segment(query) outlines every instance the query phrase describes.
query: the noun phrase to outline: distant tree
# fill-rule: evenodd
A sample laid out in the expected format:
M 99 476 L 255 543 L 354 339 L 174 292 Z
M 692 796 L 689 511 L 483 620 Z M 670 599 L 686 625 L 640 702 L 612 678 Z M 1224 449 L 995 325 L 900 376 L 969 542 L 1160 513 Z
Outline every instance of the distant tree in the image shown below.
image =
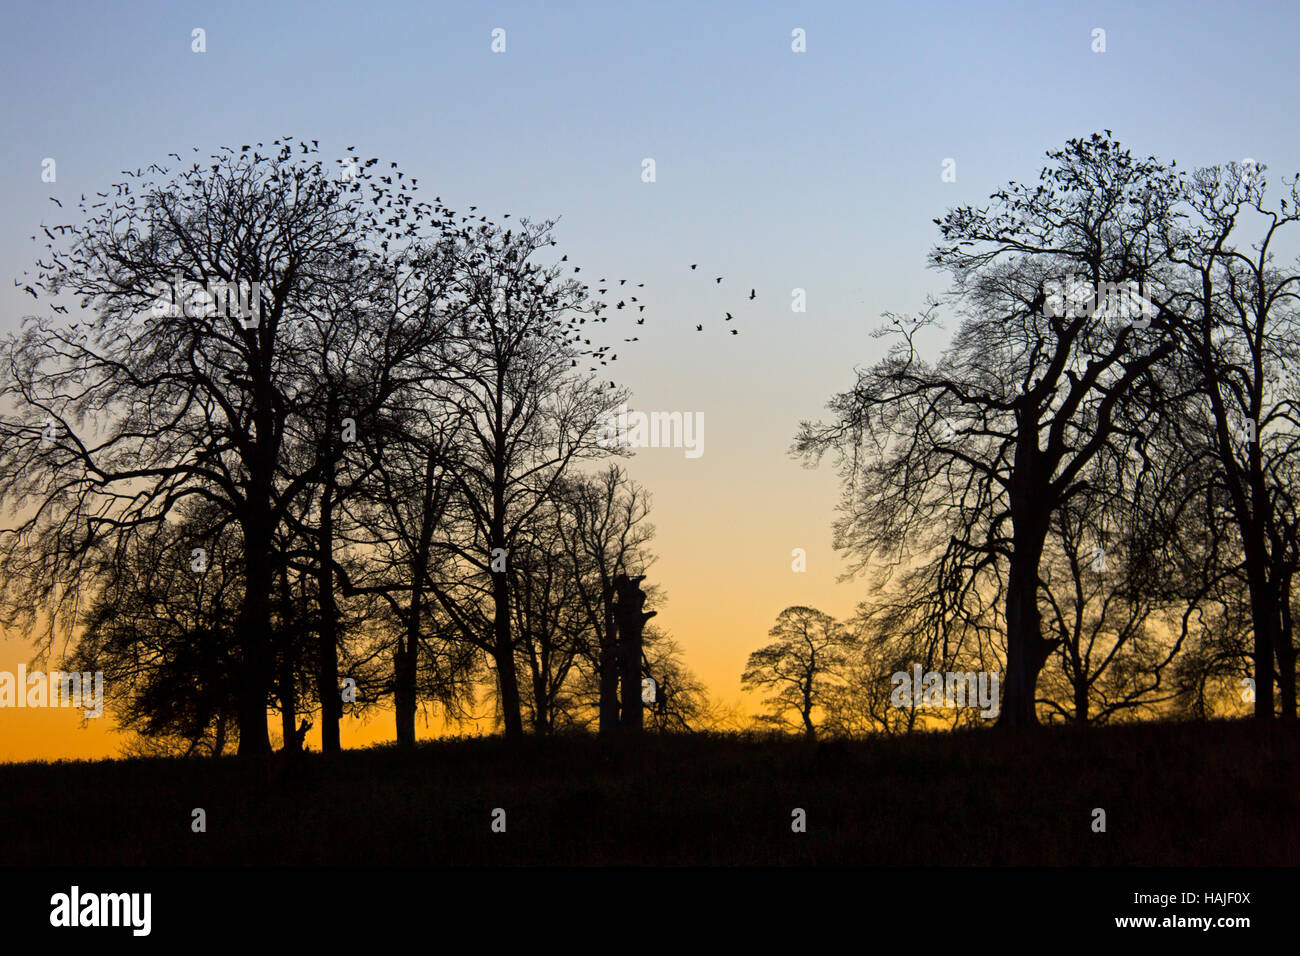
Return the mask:
M 843 673 L 844 683 L 833 688 L 824 723 L 827 733 L 840 736 L 858 736 L 870 733 L 907 733 L 949 720 L 952 727 L 976 724 L 982 719 L 977 708 L 965 707 L 952 710 L 927 707 L 909 694 L 904 705 L 897 705 L 894 676 L 901 673 L 910 677 L 916 665 L 924 671 L 997 673 L 1006 648 L 1001 583 L 989 570 L 963 589 L 961 601 L 944 600 L 951 589 L 937 574 L 945 569 L 940 561 L 909 570 L 859 605 L 849 625 L 859 640 Z
M 1173 668 L 1173 684 L 1176 691 L 1171 712 L 1182 719 L 1206 720 L 1217 717 L 1233 717 L 1253 712 L 1256 698 L 1254 691 L 1253 642 L 1251 610 L 1246 589 L 1239 579 L 1226 581 L 1196 609 L 1188 639 Z
M 857 642 L 856 637 L 827 614 L 809 607 L 792 606 L 781 612 L 769 634 L 775 641 L 750 654 L 741 680 L 745 688 L 769 690 L 774 693 L 763 702 L 769 709 L 762 719 L 782 726 L 801 727 L 806 737 L 812 739 L 817 736 L 813 712 L 830 702 L 834 688 L 843 682 L 843 671 Z M 793 710 L 797 715 L 797 721 L 787 716 Z
M 648 623 L 643 632 L 646 675 L 655 682 L 655 700 L 645 703 L 646 727 L 659 733 L 690 732 L 709 727 L 718 721 L 721 716 L 706 687 L 685 664 L 680 647 L 659 628 Z

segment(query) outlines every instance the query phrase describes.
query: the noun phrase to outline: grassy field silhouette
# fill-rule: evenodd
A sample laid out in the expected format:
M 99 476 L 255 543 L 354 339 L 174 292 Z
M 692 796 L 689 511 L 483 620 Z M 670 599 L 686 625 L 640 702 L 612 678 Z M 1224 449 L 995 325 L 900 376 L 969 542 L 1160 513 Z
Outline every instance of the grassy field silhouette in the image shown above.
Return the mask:
M 1300 854 L 1300 741 L 1293 729 L 1220 722 L 1205 724 L 1146 724 L 1097 728 L 1049 727 L 1016 735 L 982 731 L 829 742 L 710 734 L 649 737 L 615 746 L 588 736 L 563 736 L 511 746 L 499 737 L 435 741 L 405 753 L 389 747 L 266 761 L 146 759 L 0 766 L 0 818 L 7 822 L 0 865 L 611 865 L 1294 865 Z M 192 809 L 206 810 L 206 833 L 191 832 Z M 806 811 L 807 832 L 791 832 L 794 809 Z M 506 810 L 506 833 L 491 830 L 494 808 Z M 1106 810 L 1106 832 L 1093 832 L 1094 808 Z

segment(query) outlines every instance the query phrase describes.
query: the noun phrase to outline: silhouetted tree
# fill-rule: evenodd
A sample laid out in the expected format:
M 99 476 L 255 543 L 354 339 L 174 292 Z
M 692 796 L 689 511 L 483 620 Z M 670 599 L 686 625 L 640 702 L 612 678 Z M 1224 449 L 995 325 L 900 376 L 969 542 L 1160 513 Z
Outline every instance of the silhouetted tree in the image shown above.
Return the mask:
M 581 662 L 585 641 L 585 621 L 578 598 L 578 572 L 562 542 L 561 525 L 567 520 L 557 498 L 535 512 L 533 521 L 517 533 L 509 567 L 513 600 L 514 627 L 524 671 L 529 681 L 529 692 L 524 697 L 535 732 L 543 735 L 554 730 L 557 714 L 564 709 L 571 680 Z
M 1126 412 L 1138 392 L 1155 388 L 1148 369 L 1172 352 L 1172 342 L 1159 336 L 1166 317 L 1161 302 L 1144 321 L 1113 320 L 1106 315 L 1106 289 L 1134 280 L 1156 299 L 1165 264 L 1155 250 L 1178 197 L 1176 179 L 1153 160 L 1138 161 L 1106 137 L 1069 141 L 1033 186 L 1014 183 L 993 195 L 991 208 L 958 207 L 938 222 L 944 242 L 931 253 L 931 262 L 950 271 L 966 318 L 937 364 L 923 359 L 917 337 L 935 321 L 933 307 L 914 320 L 892 319 L 897 342 L 886 359 L 859 374 L 856 387 L 832 400 L 833 423 L 802 425 L 794 450 L 810 461 L 833 449 L 846 483 L 844 517 L 836 526 L 836 545 L 864 564 L 939 560 L 936 578 L 964 595 L 989 565 L 1005 566 L 1006 672 L 999 723 L 1015 726 L 1035 723 L 1035 682 L 1058 641 L 1042 637 L 1039 571 L 1053 513 L 1087 488 L 1087 465 L 1121 432 L 1142 447 L 1137 415 Z M 1090 290 L 1066 309 L 1045 294 L 1048 282 L 1081 273 Z
M 1178 319 L 1172 326 L 1182 358 L 1194 375 L 1199 407 L 1187 411 L 1188 430 L 1199 429 L 1200 443 L 1214 462 L 1240 542 L 1244 575 L 1251 602 L 1256 718 L 1269 721 L 1274 715 L 1274 676 L 1279 680 L 1283 718 L 1296 719 L 1295 645 L 1291 627 L 1290 592 L 1295 570 L 1297 517 L 1294 455 L 1297 439 L 1297 390 L 1289 372 L 1300 357 L 1300 261 L 1283 270 L 1272 265 L 1276 245 L 1300 220 L 1300 175 L 1276 206 L 1266 202 L 1262 168 L 1234 164 L 1197 171 L 1184 185 L 1192 221 L 1185 228 L 1169 228 L 1163 236 L 1171 260 L 1183 270 Z M 1242 233 L 1257 225 L 1249 239 Z
M 466 642 L 434 593 L 456 574 L 448 550 L 440 545 L 464 532 L 467 522 L 456 496 L 457 432 L 463 423 L 452 406 L 439 400 L 437 376 L 429 375 L 406 385 L 376 423 L 358 439 L 368 459 L 367 476 L 347 505 L 355 526 L 358 544 L 368 554 L 364 569 L 348 579 L 344 592 L 380 595 L 395 621 L 391 647 L 397 744 L 406 748 L 415 745 L 415 719 L 422 698 L 437 703 L 454 722 L 466 718 L 474 697 L 472 683 L 479 666 L 479 649 Z M 436 354 L 425 353 L 420 361 L 437 363 Z M 463 618 L 474 609 L 456 608 Z
M 307 326 L 303 372 L 309 383 L 302 388 L 300 413 L 289 420 L 302 429 L 293 435 L 313 467 L 316 479 L 305 493 L 305 513 L 295 524 L 315 543 L 312 564 L 319 604 L 317 660 L 317 687 L 322 706 L 322 749 L 327 752 L 339 750 L 339 720 L 342 714 L 338 669 L 339 627 L 337 547 L 349 537 L 349 501 L 372 483 L 384 501 L 383 457 L 409 435 L 392 425 L 416 410 L 416 388 L 437 383 L 444 371 L 438 360 L 450 320 L 447 290 L 455 274 L 452 238 L 442 231 L 450 227 L 444 220 L 418 221 L 413 215 L 406 234 L 419 236 L 419 242 L 404 249 L 384 268 L 356 278 L 349 285 L 327 292 L 322 307 L 302 320 Z M 413 700 L 404 692 L 414 686 L 414 654 L 399 635 L 396 662 L 403 694 L 399 739 L 413 743 Z M 435 231 L 432 237 L 421 235 L 430 225 Z
M 414 210 L 432 213 L 405 190 L 375 185 L 367 169 L 350 170 L 338 179 L 325 171 L 313 150 L 276 141 L 265 156 L 257 148 L 228 149 L 171 175 L 158 165 L 117 185 L 106 203 L 82 204 L 83 224 L 73 224 L 40 267 L 39 291 L 76 297 L 92 317 L 84 323 L 35 318 L 3 350 L 0 391 L 10 408 L 0 424 L 0 494 L 30 516 L 0 537 L 5 607 L 10 621 L 49 612 L 50 628 L 66 622 L 89 569 L 84 557 L 109 538 L 124 547 L 190 497 L 210 501 L 238 523 L 243 547 L 243 595 L 234 637 L 239 687 L 240 753 L 258 754 L 269 750 L 266 717 L 274 666 L 271 626 L 275 580 L 274 538 L 292 503 L 317 477 L 316 468 L 286 475 L 283 466 L 288 419 L 302 406 L 308 317 L 334 297 L 373 287 L 363 277 L 387 269 L 387 244 Z M 174 287 L 169 304 L 159 289 Z
M 764 703 L 771 709 L 762 719 L 780 725 L 801 726 L 806 738 L 813 739 L 817 734 L 812 712 L 832 701 L 832 689 L 843 682 L 843 672 L 857 643 L 856 636 L 825 613 L 809 607 L 793 606 L 781 612 L 769 634 L 775 641 L 750 654 L 742 678 L 742 685 L 749 688 L 775 691 Z M 792 710 L 798 714 L 798 720 L 792 723 L 786 716 Z
M 560 525 L 562 540 L 576 573 L 577 600 L 585 618 L 586 654 L 599 679 L 599 728 L 602 733 L 612 732 L 618 725 L 618 663 L 614 579 L 620 573 L 642 574 L 653 559 L 646 548 L 655 531 L 647 521 L 651 501 L 645 490 L 630 479 L 622 468 L 614 463 L 596 476 L 576 478 L 560 487 L 564 520 Z
M 655 681 L 655 700 L 645 705 L 647 726 L 658 733 L 691 732 L 716 723 L 720 715 L 705 686 L 684 663 L 681 648 L 660 629 L 648 623 L 643 631 L 643 645 L 645 669 L 649 677 Z
M 496 667 L 501 716 L 507 738 L 518 739 L 523 733 L 508 563 L 518 537 L 574 462 L 609 453 L 598 441 L 598 425 L 626 396 L 577 365 L 605 353 L 603 347 L 587 348 L 578 327 L 603 308 L 576 279 L 564 278 L 559 264 L 539 265 L 536 253 L 553 244 L 551 223 L 523 223 L 515 230 L 488 224 L 469 234 L 459 246 L 456 291 L 462 305 L 452 331 L 447 399 L 466 420 L 455 479 L 465 515 L 466 534 L 443 542 L 463 568 L 459 599 L 448 586 L 434 592 L 466 640 L 490 654 Z M 488 595 L 487 630 L 463 597 L 468 593 Z
M 138 736 L 141 746 L 156 754 L 221 754 L 237 735 L 237 674 L 230 657 L 233 646 L 231 625 L 242 601 L 241 547 L 236 529 L 222 523 L 215 508 L 191 505 L 178 509 L 179 522 L 165 522 L 132 539 L 130 548 L 103 553 L 94 586 L 94 598 L 81 622 L 80 635 L 64 665 L 66 669 L 103 672 L 106 703 L 121 727 Z

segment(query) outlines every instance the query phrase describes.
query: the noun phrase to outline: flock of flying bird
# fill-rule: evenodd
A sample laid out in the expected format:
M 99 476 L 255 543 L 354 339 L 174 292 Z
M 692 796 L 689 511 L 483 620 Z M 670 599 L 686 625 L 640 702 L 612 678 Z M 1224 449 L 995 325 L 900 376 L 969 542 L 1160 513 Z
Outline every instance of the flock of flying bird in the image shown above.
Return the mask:
M 616 310 L 622 310 L 629 306 L 629 302 L 636 305 L 639 313 L 644 313 L 647 305 L 640 303 L 636 295 L 630 295 L 625 299 L 620 299 L 615 306 Z M 612 354 L 608 360 L 599 358 L 608 347 L 600 347 L 593 355 L 601 366 L 606 366 L 609 362 L 617 360 L 617 354 Z M 598 281 L 601 286 L 596 291 L 602 295 L 607 294 L 612 286 L 606 278 L 602 277 Z M 599 315 L 605 307 L 601 302 L 594 310 L 599 322 L 605 322 L 607 317 Z M 752 301 L 757 298 L 756 288 L 751 288 L 747 300 Z M 725 322 L 732 322 L 735 317 L 731 311 L 725 311 Z M 628 279 L 621 278 L 617 280 L 618 287 L 626 286 Z M 725 277 L 717 275 L 714 280 L 716 285 L 721 285 Z M 642 315 L 636 319 L 636 325 L 643 325 L 646 318 Z M 695 328 L 699 333 L 704 331 L 704 323 L 697 323 Z M 624 342 L 640 341 L 638 336 L 624 338 Z M 729 329 L 731 335 L 739 335 L 738 330 L 733 327 Z M 698 263 L 691 263 L 690 271 L 698 270 Z M 581 272 L 581 267 L 574 266 L 572 271 L 576 274 Z M 576 324 L 585 324 L 586 318 L 579 318 Z M 617 388 L 616 382 L 610 381 L 609 388 Z M 566 262 L 568 258 L 567 254 L 561 258 L 560 262 Z M 577 359 L 571 361 L 571 366 L 577 367 Z M 644 288 L 644 283 L 638 283 L 635 288 Z M 584 344 L 591 345 L 590 340 L 583 338 Z M 589 371 L 597 370 L 594 365 Z M 584 291 L 590 286 L 583 285 Z
M 375 227 L 383 216 L 381 247 L 388 253 L 389 241 L 414 235 L 416 231 L 414 221 L 420 213 L 430 214 L 451 227 L 457 217 L 435 197 L 433 204 L 416 201 L 413 195 L 418 180 L 406 176 L 391 163 L 390 175 L 377 177 L 383 186 L 373 183 L 370 168 L 380 162 L 376 157 L 362 161 L 352 155 L 338 162 L 351 172 L 343 189 L 358 193 L 367 185 L 372 191 L 373 213 L 367 217 Z M 457 231 L 464 234 L 472 230 L 487 232 L 491 225 L 485 215 L 472 215 L 479 207 L 469 206 L 470 216 L 460 216 Z M 613 307 L 617 312 L 635 306 L 638 313 L 636 325 L 644 325 L 646 306 L 629 288 Z M 127 183 L 113 185 L 114 193 L 95 193 L 104 201 L 90 205 L 90 210 L 105 207 L 111 197 L 131 197 L 126 201 L 134 206 L 136 199 Z M 295 154 L 293 137 L 287 136 L 272 142 L 272 147 L 279 147 L 278 158 L 282 163 Z M 304 170 L 277 169 L 269 178 L 269 183 L 277 185 L 292 178 L 302 178 Z M 251 151 L 253 163 L 276 158 L 274 153 L 266 156 L 257 151 L 264 145 L 259 141 L 256 145 L 244 144 L 238 152 L 246 157 Z M 609 346 L 597 346 L 588 354 L 602 366 L 617 359 L 617 353 L 603 358 Z M 617 286 L 601 277 L 597 292 L 603 296 L 613 289 L 627 287 L 628 279 L 617 279 Z M 580 339 L 590 347 L 591 341 L 582 337 L 576 328 L 587 321 L 587 317 L 576 317 L 568 323 L 575 342 Z M 310 148 L 306 142 L 297 142 L 301 156 L 318 152 L 318 140 L 310 140 Z M 604 323 L 608 318 L 602 312 L 607 306 L 600 301 L 594 309 L 594 319 Z M 36 299 L 41 298 L 32 284 L 13 283 Z M 212 155 L 211 169 L 215 174 L 220 168 L 220 160 L 232 158 Z M 200 175 L 201 162 L 195 162 L 186 172 L 187 177 Z M 56 238 L 49 228 L 41 226 L 50 242 L 45 247 L 51 251 Z M 123 170 L 125 175 L 141 178 L 145 170 Z M 52 228 L 61 235 L 74 227 L 68 225 L 57 225 Z M 156 165 L 148 166 L 148 171 L 162 173 L 167 171 Z M 725 323 L 736 319 L 731 311 L 725 311 Z M 757 299 L 756 289 L 750 288 L 748 300 Z M 639 336 L 624 337 L 624 342 L 639 342 Z M 232 155 L 237 152 L 229 146 L 219 149 Z M 167 155 L 182 163 L 180 154 L 172 152 Z M 62 210 L 63 204 L 51 195 L 50 200 Z M 82 193 L 80 206 L 86 212 L 86 197 Z M 714 284 L 721 285 L 725 277 L 716 275 Z M 704 332 L 704 323 L 696 323 L 696 331 Z M 66 313 L 66 308 L 54 304 L 55 311 Z M 736 327 L 729 327 L 730 335 L 739 335 Z M 356 146 L 347 146 L 348 154 L 355 153 Z M 692 263 L 689 270 L 697 271 L 699 263 Z M 582 270 L 575 265 L 572 270 L 575 276 Z M 635 289 L 644 289 L 644 283 L 637 283 Z M 567 253 L 559 261 L 568 262 Z M 319 170 L 319 162 L 313 168 Z
M 725 321 L 730 322 L 735 318 L 729 310 L 725 314 Z M 756 290 L 752 287 L 748 298 L 750 301 L 756 299 Z M 723 281 L 724 277 L 719 276 L 715 278 L 715 283 L 720 285 Z M 703 324 L 701 323 L 696 325 L 696 331 L 703 331 Z M 697 269 L 699 263 L 691 264 L 690 269 L 693 271 Z M 733 327 L 730 331 L 732 335 L 737 335 L 738 331 Z

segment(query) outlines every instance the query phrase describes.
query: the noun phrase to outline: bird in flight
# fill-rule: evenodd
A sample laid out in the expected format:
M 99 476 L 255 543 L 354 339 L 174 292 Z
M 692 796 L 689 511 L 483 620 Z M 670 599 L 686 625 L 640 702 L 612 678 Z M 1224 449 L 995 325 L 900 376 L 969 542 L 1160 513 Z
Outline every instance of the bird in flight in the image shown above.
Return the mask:
M 733 315 L 729 312 L 727 312 L 726 315 L 726 321 L 730 321 L 733 319 Z
M 717 277 L 716 276 L 715 283 L 719 284 L 723 281 L 723 277 Z
M 756 293 L 755 289 L 751 288 L 751 293 L 750 291 L 749 299 L 752 300 L 756 298 Z
M 691 270 L 695 270 L 696 269 L 698 264 L 691 264 L 691 267 L 690 265 Z
M 49 199 L 53 202 L 60 208 L 62 208 L 62 203 L 56 198 L 50 195 Z
M 730 330 L 732 335 L 737 335 L 738 331 L 734 329 Z
M 703 331 L 703 327 L 702 324 L 697 324 L 696 328 L 698 332 L 699 331 Z

